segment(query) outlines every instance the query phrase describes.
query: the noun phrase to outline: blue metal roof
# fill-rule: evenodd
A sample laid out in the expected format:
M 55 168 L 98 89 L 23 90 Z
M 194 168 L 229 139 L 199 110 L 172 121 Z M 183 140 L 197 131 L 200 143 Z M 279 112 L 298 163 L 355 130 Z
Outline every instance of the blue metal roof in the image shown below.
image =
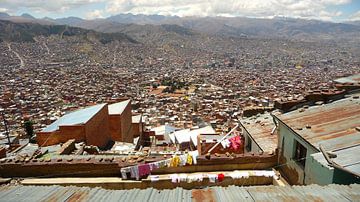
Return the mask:
M 55 131 L 59 129 L 59 126 L 72 125 L 84 124 L 88 121 L 105 106 L 106 106 L 106 103 L 102 104 L 100 104 L 88 107 L 74 111 L 63 116 L 61 118 L 54 122 L 50 125 L 43 129 L 41 132 L 51 132 Z

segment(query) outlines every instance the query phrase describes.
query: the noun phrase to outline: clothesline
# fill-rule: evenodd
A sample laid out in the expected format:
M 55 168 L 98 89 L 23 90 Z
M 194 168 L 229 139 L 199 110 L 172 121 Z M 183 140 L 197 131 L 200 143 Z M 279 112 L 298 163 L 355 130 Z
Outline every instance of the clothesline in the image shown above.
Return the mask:
M 154 162 L 138 165 L 122 168 L 120 170 L 122 178 L 123 179 L 127 179 L 132 178 L 138 180 L 143 177 L 148 176 L 151 172 L 152 171 L 156 169 L 170 167 L 175 167 L 189 165 L 197 164 L 197 161 L 198 151 L 191 151 L 186 154 L 180 155 L 175 154 L 172 158 L 155 162 Z
M 178 174 L 171 174 L 170 177 L 172 183 L 178 183 L 185 182 L 189 183 L 196 182 L 201 182 L 205 179 L 208 179 L 210 183 L 214 183 L 221 182 L 226 178 L 224 177 L 229 177 L 235 180 L 238 179 L 246 179 L 250 177 L 251 176 L 255 176 L 260 177 L 258 176 L 271 177 L 276 177 L 276 175 L 274 171 L 234 171 L 232 172 L 218 173 L 190 174 L 184 174 L 186 173 Z M 161 178 L 157 175 L 150 175 L 149 177 L 152 182 L 161 180 L 159 179 Z

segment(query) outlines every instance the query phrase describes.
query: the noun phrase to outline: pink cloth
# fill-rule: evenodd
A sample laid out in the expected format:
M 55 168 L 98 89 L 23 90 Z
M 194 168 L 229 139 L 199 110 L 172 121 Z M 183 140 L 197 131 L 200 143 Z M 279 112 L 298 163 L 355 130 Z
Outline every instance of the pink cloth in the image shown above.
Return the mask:
M 230 145 L 233 150 L 238 150 L 240 147 L 242 143 L 240 136 L 236 136 L 231 138 L 228 140 L 232 143 Z
M 139 172 L 139 176 L 142 177 L 150 174 L 151 173 L 150 168 L 151 167 L 147 164 L 142 164 L 144 165 L 140 165 L 138 166 Z

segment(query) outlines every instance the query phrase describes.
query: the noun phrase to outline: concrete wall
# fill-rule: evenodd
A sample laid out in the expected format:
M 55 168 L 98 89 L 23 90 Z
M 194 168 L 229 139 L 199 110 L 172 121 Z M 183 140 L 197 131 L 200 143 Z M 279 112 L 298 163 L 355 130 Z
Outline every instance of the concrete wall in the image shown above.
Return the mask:
M 111 139 L 111 137 L 109 127 L 109 123 L 108 106 L 106 105 L 94 116 L 87 122 L 85 126 L 86 144 L 89 145 L 94 145 L 100 147 L 98 148 L 103 148 L 107 146 L 107 145 Z
M 315 157 L 314 159 L 314 155 L 322 155 L 322 153 L 318 153 L 316 154 L 312 154 L 309 159 L 307 159 L 306 163 L 306 167 L 305 174 L 306 172 L 305 179 L 305 184 L 316 184 L 325 185 L 333 183 L 333 181 L 334 169 L 330 167 L 322 165 Z M 324 161 L 326 161 L 325 158 Z
M 313 164 L 309 163 L 310 155 L 319 152 L 309 144 L 299 137 L 292 131 L 288 129 L 289 128 L 279 121 L 278 133 L 279 135 L 278 141 L 279 139 L 279 163 L 281 166 L 279 167 L 281 171 L 287 178 L 290 184 L 297 184 L 297 185 L 306 183 L 305 180 L 305 171 L 312 172 L 312 168 L 308 166 L 314 166 Z M 301 144 L 307 149 L 305 167 L 303 167 L 297 162 L 293 160 L 295 149 L 296 141 L 297 141 Z

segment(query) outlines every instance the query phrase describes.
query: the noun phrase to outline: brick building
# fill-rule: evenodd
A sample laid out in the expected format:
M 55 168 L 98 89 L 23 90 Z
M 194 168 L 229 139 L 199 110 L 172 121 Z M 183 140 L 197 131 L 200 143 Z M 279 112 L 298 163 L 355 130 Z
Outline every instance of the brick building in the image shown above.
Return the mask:
M 111 139 L 109 127 L 109 123 L 108 104 L 99 104 L 92 106 L 88 107 L 74 111 L 65 115 L 42 130 L 41 132 L 37 133 L 37 143 L 41 146 L 45 146 L 57 144 L 64 143 L 70 139 L 74 139 L 78 142 L 84 141 L 88 145 L 92 145 L 97 146 L 100 148 L 105 148 Z
M 132 133 L 134 138 L 137 137 L 141 136 L 141 135 L 143 132 L 143 123 L 142 116 L 141 114 L 139 115 L 132 116 Z
M 132 143 L 133 141 L 132 121 L 131 106 L 131 102 L 130 100 L 126 100 L 121 102 L 110 104 L 108 108 L 110 127 L 110 132 L 112 140 L 117 141 Z

